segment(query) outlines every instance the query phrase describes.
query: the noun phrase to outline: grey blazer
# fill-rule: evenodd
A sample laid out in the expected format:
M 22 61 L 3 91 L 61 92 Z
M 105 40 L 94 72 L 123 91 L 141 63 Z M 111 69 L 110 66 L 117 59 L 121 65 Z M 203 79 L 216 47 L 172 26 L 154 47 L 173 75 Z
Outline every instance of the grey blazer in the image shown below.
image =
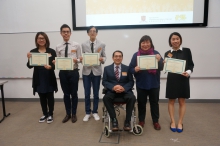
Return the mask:
M 105 47 L 106 45 L 102 42 L 96 39 L 96 44 L 94 46 L 94 53 L 98 53 L 98 49 L 99 50 L 101 51 L 99 51 L 100 57 L 103 57 L 103 61 L 99 64 L 101 65 L 95 66 L 83 66 L 82 74 L 85 75 L 89 75 L 91 72 L 92 71 L 95 76 L 99 76 L 102 75 L 102 69 L 101 64 L 104 64 L 106 60 Z M 92 53 L 91 49 L 90 40 L 89 40 L 84 43 L 82 43 L 82 53 Z M 100 49 L 101 47 L 101 50 Z

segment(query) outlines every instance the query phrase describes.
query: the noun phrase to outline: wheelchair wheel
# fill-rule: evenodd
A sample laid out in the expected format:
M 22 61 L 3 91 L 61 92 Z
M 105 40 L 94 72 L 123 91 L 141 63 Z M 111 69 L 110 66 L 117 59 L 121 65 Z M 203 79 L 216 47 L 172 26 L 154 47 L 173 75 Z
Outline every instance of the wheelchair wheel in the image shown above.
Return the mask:
M 105 109 L 106 108 L 102 107 L 103 113 L 102 122 L 104 122 L 105 113 Z
M 142 135 L 143 131 L 143 130 L 142 126 L 138 125 L 136 125 L 137 129 L 137 132 L 135 127 L 133 127 L 133 134 L 136 135 Z
M 106 136 L 108 138 L 110 136 L 110 132 L 109 131 L 108 126 L 105 126 L 104 131 L 105 138 Z

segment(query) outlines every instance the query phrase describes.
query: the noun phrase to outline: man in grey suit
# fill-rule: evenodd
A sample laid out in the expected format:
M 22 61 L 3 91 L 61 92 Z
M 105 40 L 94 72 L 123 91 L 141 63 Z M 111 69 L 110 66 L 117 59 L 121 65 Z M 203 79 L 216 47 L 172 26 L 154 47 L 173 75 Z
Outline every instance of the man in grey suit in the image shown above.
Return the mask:
M 100 65 L 96 66 L 83 66 L 82 75 L 83 73 L 83 81 L 85 97 L 85 108 L 86 114 L 84 118 L 83 117 L 83 121 L 88 121 L 90 117 L 91 114 L 91 112 L 95 120 L 100 120 L 100 118 L 98 114 L 98 110 L 99 94 L 100 82 L 102 73 L 102 69 L 101 64 L 104 64 L 106 60 L 105 48 L 105 44 L 102 42 L 96 39 L 97 33 L 98 35 L 98 30 L 96 27 L 92 26 L 91 26 L 87 29 L 87 33 L 90 38 L 89 40 L 82 44 L 82 53 L 99 53 L 100 55 L 99 62 L 100 60 Z M 91 103 L 90 99 L 91 89 L 91 85 L 93 88 L 93 93 L 94 97 L 93 102 L 93 110 L 91 110 Z
M 123 53 L 118 50 L 113 53 L 112 58 L 114 62 L 114 63 L 104 68 L 103 79 L 102 83 L 103 85 L 107 90 L 107 92 L 103 98 L 103 101 L 106 107 L 111 119 L 112 123 L 112 130 L 117 132 L 118 128 L 118 122 L 116 116 L 114 107 L 113 102 L 115 98 L 122 98 L 125 100 L 126 104 L 126 118 L 124 124 L 124 130 L 126 131 L 130 131 L 131 129 L 130 124 L 132 112 L 136 99 L 132 91 L 133 85 L 134 87 L 134 82 L 132 74 L 129 71 L 129 67 L 123 64 L 122 63 L 123 57 Z

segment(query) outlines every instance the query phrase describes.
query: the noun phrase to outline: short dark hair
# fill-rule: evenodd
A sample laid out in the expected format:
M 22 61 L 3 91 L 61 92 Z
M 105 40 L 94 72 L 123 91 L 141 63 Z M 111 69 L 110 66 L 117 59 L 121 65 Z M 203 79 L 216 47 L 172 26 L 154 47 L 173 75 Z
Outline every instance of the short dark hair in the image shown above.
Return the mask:
M 61 32 L 63 28 L 69 28 L 69 29 L 71 33 L 71 29 L 67 24 L 63 24 L 60 28 L 60 32 Z
M 182 43 L 182 37 L 181 36 L 178 32 L 174 32 L 170 34 L 168 42 L 169 42 L 169 46 L 172 47 L 171 41 L 171 37 L 174 35 L 177 35 L 180 39 L 180 46 Z
M 117 50 L 113 52 L 112 56 L 113 58 L 116 52 L 122 53 L 121 54 L 123 58 L 123 54 L 122 51 L 118 50 Z
M 50 47 L 50 42 L 48 37 L 46 33 L 44 32 L 37 32 L 36 36 L 35 37 L 35 44 L 38 49 L 39 45 L 37 42 L 38 36 L 41 35 L 45 38 L 46 42 L 45 47 L 48 48 Z
M 98 33 L 98 29 L 94 26 L 91 26 L 87 28 L 87 33 L 89 33 L 89 31 L 93 28 L 97 29 L 96 30 L 96 33 Z
M 141 49 L 141 43 L 145 41 L 150 41 L 151 45 L 151 48 L 155 49 L 154 48 L 154 47 L 151 37 L 147 35 L 146 35 L 142 36 L 142 37 L 139 42 L 139 49 Z

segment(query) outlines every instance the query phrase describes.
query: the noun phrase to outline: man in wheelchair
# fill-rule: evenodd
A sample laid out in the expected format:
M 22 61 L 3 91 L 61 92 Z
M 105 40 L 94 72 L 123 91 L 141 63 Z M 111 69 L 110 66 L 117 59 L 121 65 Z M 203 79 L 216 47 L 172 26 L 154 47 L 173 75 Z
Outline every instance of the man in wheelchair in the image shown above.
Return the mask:
M 123 58 L 123 54 L 121 51 L 117 50 L 118 51 L 113 52 L 112 58 L 114 63 L 104 68 L 103 79 L 102 84 L 107 90 L 107 91 L 103 98 L 103 101 L 110 116 L 112 123 L 112 131 L 117 131 L 119 130 L 118 126 L 118 122 L 116 117 L 115 108 L 114 110 L 113 100 L 116 98 L 122 98 L 125 100 L 126 104 L 126 118 L 124 124 L 124 130 L 126 131 L 130 131 L 131 129 L 130 123 L 131 119 L 132 111 L 133 110 L 136 99 L 132 91 L 133 85 L 134 87 L 134 82 L 132 74 L 129 73 L 129 67 L 123 64 L 122 63 Z

